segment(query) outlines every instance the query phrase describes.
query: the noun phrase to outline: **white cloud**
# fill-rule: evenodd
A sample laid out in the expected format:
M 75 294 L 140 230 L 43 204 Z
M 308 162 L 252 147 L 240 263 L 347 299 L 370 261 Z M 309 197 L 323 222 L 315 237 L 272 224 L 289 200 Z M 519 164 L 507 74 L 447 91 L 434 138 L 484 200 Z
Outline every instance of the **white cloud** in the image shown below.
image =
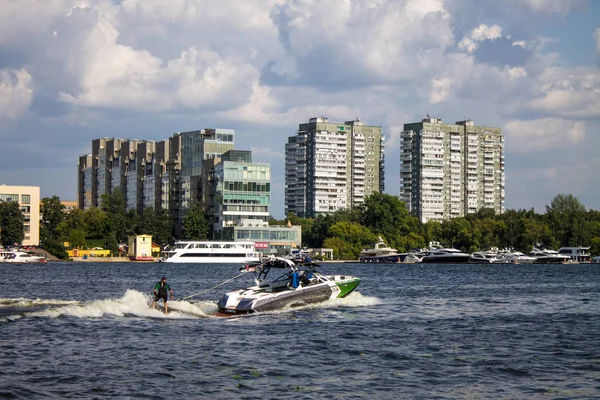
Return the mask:
M 518 153 L 537 153 L 552 149 L 561 148 L 565 148 L 568 144 L 573 145 L 582 143 L 586 137 L 587 129 L 584 122 L 557 118 L 541 118 L 543 119 L 523 120 L 513 120 L 507 123 L 504 128 L 504 133 L 506 137 L 506 143 L 508 151 Z
M 580 8 L 588 3 L 588 0 L 514 0 L 512 2 L 521 3 L 530 8 L 534 11 L 539 11 L 543 12 L 552 13 L 565 14 L 574 9 Z
M 568 69 L 561 67 L 552 67 L 547 69 L 536 78 L 535 87 L 537 95 L 522 105 L 529 109 L 549 115 L 555 115 L 572 118 L 600 118 L 600 70 L 596 68 L 583 67 Z
M 28 109 L 32 101 L 33 95 L 33 85 L 31 75 L 24 69 L 15 70 L 9 69 L 0 69 L 0 118 L 4 117 L 12 119 L 18 118 L 21 115 Z
M 312 84 L 322 83 L 329 85 L 336 83 L 351 85 L 391 81 L 425 75 L 429 70 L 438 68 L 446 48 L 454 42 L 449 15 L 445 10 L 441 1 L 397 0 L 325 0 L 317 2 L 310 0 L 288 1 L 275 8 L 271 15 L 279 31 L 280 39 L 289 56 L 295 61 L 298 73 L 307 84 L 310 78 L 318 80 Z
M 494 40 L 502 37 L 502 28 L 498 25 L 489 26 L 482 24 L 470 31 L 469 35 L 465 36 L 458 45 L 458 47 L 470 53 L 474 52 L 477 48 L 479 42 L 486 40 Z

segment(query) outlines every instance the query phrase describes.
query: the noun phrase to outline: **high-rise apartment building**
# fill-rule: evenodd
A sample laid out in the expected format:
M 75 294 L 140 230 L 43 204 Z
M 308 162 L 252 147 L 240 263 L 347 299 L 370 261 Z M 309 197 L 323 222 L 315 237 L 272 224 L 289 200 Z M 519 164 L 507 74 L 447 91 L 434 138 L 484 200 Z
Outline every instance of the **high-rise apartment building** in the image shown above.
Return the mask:
M 24 233 L 24 238 L 21 244 L 25 246 L 35 246 L 39 245 L 40 214 L 40 187 L 34 186 L 11 186 L 2 184 L 0 187 L 0 202 L 17 202 L 24 217 L 23 227 Z
M 251 152 L 234 150 L 235 131 L 225 129 L 206 129 L 202 130 L 175 133 L 169 139 L 157 142 L 151 141 L 108 138 L 92 140 L 92 154 L 79 157 L 78 169 L 78 204 L 80 209 L 101 206 L 102 195 L 119 189 L 124 193 L 127 210 L 133 209 L 140 215 L 146 206 L 158 210 L 168 210 L 174 223 L 176 236 L 181 235 L 183 222 L 193 202 L 201 201 L 215 233 L 220 237 L 224 236 L 222 231 L 229 227 L 242 226 L 268 226 L 270 199 L 270 163 L 252 163 Z M 233 238 L 233 229 L 227 234 Z
M 400 197 L 406 204 L 410 212 L 424 222 L 431 220 L 439 221 L 471 214 L 482 208 L 491 208 L 497 213 L 503 213 L 505 197 L 504 154 L 504 139 L 500 128 L 477 126 L 470 120 L 459 121 L 454 124 L 443 123 L 441 119 L 428 117 L 420 122 L 405 124 L 401 134 L 400 153 Z
M 366 126 L 359 120 L 337 123 L 329 122 L 327 118 L 311 118 L 308 123 L 300 124 L 296 135 L 288 138 L 288 142 L 285 147 L 285 211 L 301 217 L 313 217 L 319 214 L 331 213 L 343 209 L 350 209 L 364 203 L 365 197 L 376 191 L 384 191 L 384 144 L 380 126 Z

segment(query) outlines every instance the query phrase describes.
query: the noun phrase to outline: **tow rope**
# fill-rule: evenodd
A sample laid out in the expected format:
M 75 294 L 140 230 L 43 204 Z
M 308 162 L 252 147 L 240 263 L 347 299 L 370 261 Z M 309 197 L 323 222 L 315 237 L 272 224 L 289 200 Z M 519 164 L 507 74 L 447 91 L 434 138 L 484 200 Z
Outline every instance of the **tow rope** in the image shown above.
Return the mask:
M 225 281 L 217 285 L 210 288 L 194 294 L 184 297 L 180 300 L 185 300 L 199 295 L 209 291 L 217 288 L 241 276 L 246 274 L 248 270 L 244 270 L 241 274 L 237 275 L 232 278 Z

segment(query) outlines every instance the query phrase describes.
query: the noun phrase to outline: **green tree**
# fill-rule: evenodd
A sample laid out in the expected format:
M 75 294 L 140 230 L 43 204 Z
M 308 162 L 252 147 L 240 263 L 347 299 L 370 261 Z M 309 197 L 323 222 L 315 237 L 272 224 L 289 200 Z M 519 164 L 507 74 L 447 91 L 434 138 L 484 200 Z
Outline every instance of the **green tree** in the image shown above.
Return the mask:
M 62 241 L 55 239 L 50 238 L 45 241 L 44 246 L 44 250 L 52 254 L 60 259 L 65 260 L 68 258 L 68 254 L 66 251 Z
M 164 247 L 172 241 L 173 237 L 173 223 L 168 211 L 166 210 L 161 210 L 157 212 L 154 226 L 153 237 L 153 241 Z
M 74 209 L 66 215 L 62 222 L 59 223 L 56 229 L 58 237 L 57 238 L 63 241 L 69 241 L 70 236 L 73 231 L 78 230 L 86 232 L 86 225 L 84 217 L 84 211 L 79 209 Z
M 557 244 L 550 228 L 547 223 L 540 218 L 522 218 L 523 229 L 521 241 L 522 246 L 520 250 L 528 252 L 535 246 L 542 245 L 549 248 L 555 248 Z
M 92 207 L 84 211 L 83 220 L 85 225 L 85 229 L 88 239 L 100 239 L 105 237 L 106 233 L 108 217 L 106 212 L 101 209 L 97 207 Z
M 10 201 L 12 202 L 0 202 L 0 228 L 1 244 L 6 247 L 12 246 L 15 244 L 21 244 L 24 238 L 24 217 L 17 202 Z
M 81 228 L 71 229 L 67 238 L 72 248 L 73 247 L 82 248 L 85 244 L 86 234 L 85 230 Z
M 204 212 L 202 204 L 199 202 L 195 202 L 190 208 L 183 221 L 183 238 L 189 240 L 206 240 L 209 228 Z
M 374 233 L 383 235 L 389 242 L 388 244 L 393 247 L 398 246 L 400 237 L 419 230 L 418 220 L 409 214 L 405 204 L 398 197 L 378 192 L 374 192 L 366 198 L 364 203 L 361 207 L 362 215 L 361 213 L 360 222 Z
M 106 229 L 106 233 L 107 237 L 112 232 L 117 243 L 125 239 L 128 234 L 133 233 L 133 222 L 127 212 L 125 198 L 123 192 L 117 188 L 110 194 L 106 193 L 101 196 L 101 209 L 107 214 Z
M 142 214 L 137 221 L 135 229 L 135 234 L 146 234 L 153 235 L 155 230 L 156 218 L 156 213 L 151 207 L 147 207 L 143 209 Z
M 44 242 L 45 241 L 51 238 L 53 239 L 58 238 L 57 226 L 64 220 L 65 216 L 64 209 L 66 208 L 62 205 L 58 196 L 54 196 L 50 198 L 43 198 L 40 203 L 40 213 L 41 217 L 40 230 L 40 236 Z
M 578 229 L 584 225 L 587 211 L 584 205 L 574 196 L 570 194 L 558 194 L 553 199 L 550 204 L 546 206 L 546 213 L 550 227 L 553 231 L 558 242 L 559 246 L 580 246 L 584 240 L 584 231 Z
M 343 248 L 338 248 L 341 257 L 348 259 L 357 259 L 362 249 L 369 245 L 371 245 L 377 240 L 377 236 L 371 232 L 368 228 L 356 222 L 339 222 L 331 226 L 328 233 L 329 238 L 339 238 L 344 244 Z M 325 240 L 324 245 L 328 248 L 330 248 L 332 241 Z M 340 242 L 336 242 L 338 246 Z
M 466 252 L 476 251 L 477 246 L 474 242 L 472 232 L 473 234 L 471 223 L 466 218 L 461 217 L 443 221 L 442 226 L 442 243 Z

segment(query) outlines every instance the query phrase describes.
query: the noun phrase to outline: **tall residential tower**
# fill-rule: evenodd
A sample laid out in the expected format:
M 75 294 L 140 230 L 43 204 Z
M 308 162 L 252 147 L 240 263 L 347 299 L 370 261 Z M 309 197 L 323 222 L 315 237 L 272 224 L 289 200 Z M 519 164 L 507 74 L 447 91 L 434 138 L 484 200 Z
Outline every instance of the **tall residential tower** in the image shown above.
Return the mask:
M 470 120 L 459 121 L 454 124 L 443 123 L 440 119 L 428 117 L 420 122 L 405 124 L 401 134 L 400 155 L 400 197 L 406 204 L 410 212 L 424 222 L 431 220 L 439 221 L 471 214 L 482 208 L 491 208 L 497 213 L 503 213 L 505 197 L 504 154 L 504 139 L 500 128 L 477 126 Z
M 380 126 L 366 126 L 359 120 L 336 123 L 330 122 L 325 118 L 311 118 L 308 123 L 300 124 L 295 136 L 289 137 L 285 149 L 285 211 L 301 217 L 313 217 L 319 214 L 332 213 L 341 209 L 349 209 L 364 203 L 365 197 L 372 193 L 384 191 L 384 145 Z

